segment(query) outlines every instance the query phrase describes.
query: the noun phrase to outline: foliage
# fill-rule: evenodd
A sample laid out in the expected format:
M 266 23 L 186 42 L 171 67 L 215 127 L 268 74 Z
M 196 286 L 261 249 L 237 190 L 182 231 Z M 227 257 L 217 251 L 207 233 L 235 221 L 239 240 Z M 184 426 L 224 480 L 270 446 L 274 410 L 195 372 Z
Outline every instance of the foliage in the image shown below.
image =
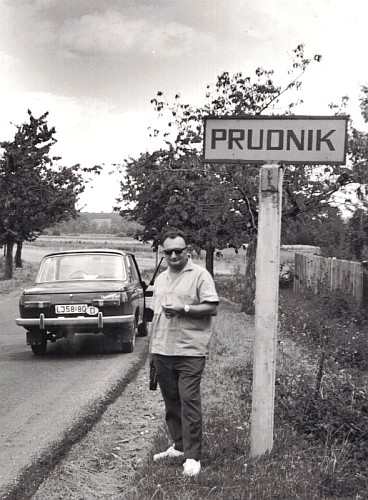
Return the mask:
M 361 113 L 366 122 L 368 122 L 368 86 L 364 85 L 361 89 L 360 105 Z
M 293 227 L 291 232 L 283 235 L 283 241 L 289 243 L 294 243 L 294 241 L 299 241 L 320 246 L 323 255 L 327 257 L 334 257 L 341 259 L 356 261 L 368 260 L 368 216 L 366 208 L 362 207 L 356 209 L 350 217 L 344 220 L 336 207 L 329 207 L 328 212 L 324 211 L 319 216 L 313 215 L 312 220 L 306 225 L 300 226 L 298 223 Z
M 177 497 L 183 499 L 289 499 L 354 498 L 366 491 L 368 480 L 366 469 L 366 458 L 367 417 L 363 410 L 365 394 L 360 394 L 361 385 L 353 383 L 349 377 L 344 377 L 340 380 L 327 373 L 323 383 L 324 395 L 317 402 L 314 398 L 314 375 L 303 359 L 296 356 L 298 349 L 294 348 L 290 353 L 280 352 L 277 376 L 273 451 L 255 460 L 249 457 L 249 440 L 251 409 L 252 371 L 249 357 L 251 346 L 246 347 L 245 341 L 248 337 L 249 319 L 223 306 L 217 326 L 210 359 L 207 365 L 203 381 L 204 419 L 204 437 L 202 462 L 203 472 L 196 481 L 183 480 L 181 476 L 181 465 L 172 459 L 163 466 L 148 459 L 132 478 L 128 485 L 125 499 L 130 500 L 145 498 L 171 499 L 173 490 Z M 164 432 L 155 439 L 153 452 L 166 448 L 169 442 Z M 349 425 L 357 428 L 349 433 Z
M 367 250 L 364 248 L 368 246 L 368 215 L 366 210 L 362 208 L 358 208 L 353 214 L 346 224 L 346 232 L 347 246 L 353 259 L 360 261 L 368 257 Z
M 281 239 L 283 244 L 302 244 L 315 246 L 319 247 L 323 256 L 328 257 L 334 257 L 339 259 L 359 261 L 368 256 L 366 248 L 368 242 L 367 238 L 368 232 L 368 228 L 367 223 L 368 219 L 365 211 L 361 209 L 356 210 L 350 218 L 344 219 L 338 207 L 332 206 L 327 206 L 318 212 L 308 212 L 301 214 L 282 225 L 282 234 Z
M 294 264 L 283 262 L 280 264 L 279 279 L 279 287 L 283 289 L 287 288 L 291 288 L 293 287 L 295 271 L 294 266 Z
M 292 217 L 282 223 L 282 229 L 281 240 L 283 244 L 296 245 L 294 244 L 318 246 L 322 248 L 331 247 L 336 248 L 339 244 L 339 240 L 341 237 L 341 228 L 345 226 L 339 208 L 327 205 L 324 207 L 320 207 L 319 211 L 308 211 L 301 213 L 296 217 Z
M 354 474 L 355 478 L 363 477 L 367 482 L 366 467 L 368 456 L 367 450 L 368 440 L 368 394 L 365 388 L 364 380 L 357 380 L 348 373 L 336 371 L 335 366 L 325 366 L 321 390 L 319 394 L 314 393 L 314 381 L 312 376 L 307 374 L 300 374 L 296 380 L 294 374 L 284 372 L 277 375 L 276 389 L 277 393 L 275 413 L 278 421 L 276 425 L 290 425 L 312 443 L 319 441 L 324 445 L 333 460 L 337 448 L 345 455 L 345 460 L 354 463 Z M 329 494 L 336 494 L 336 488 L 341 493 L 346 494 L 350 493 L 351 482 L 345 477 L 345 484 L 335 484 L 339 481 L 336 477 L 329 486 Z
M 365 208 L 357 208 L 350 217 L 344 219 L 338 207 L 328 206 L 319 212 L 309 212 L 299 215 L 294 219 L 289 220 L 287 224 L 283 224 L 282 229 L 282 244 L 304 244 L 318 246 L 321 250 L 323 256 L 355 261 L 368 260 L 368 215 Z
M 15 271 L 12 279 L 8 280 L 4 280 L 0 277 L 0 296 L 8 294 L 14 292 L 20 293 L 20 290 L 32 285 L 34 283 L 38 268 L 37 264 L 26 262 L 23 268 L 15 269 Z M 4 273 L 5 267 L 5 261 L 4 257 L 0 257 L 0 275 L 1 277 Z
M 250 242 L 244 286 L 243 310 L 251 314 L 254 310 L 255 273 L 254 266 L 256 246 L 258 218 L 258 183 L 259 167 L 245 164 L 207 164 L 201 161 L 204 116 L 239 116 L 263 114 L 292 114 L 300 102 L 299 95 L 303 75 L 312 61 L 305 56 L 303 43 L 293 51 L 294 58 L 288 77 L 288 83 L 283 86 L 277 83 L 273 70 L 257 69 L 253 78 L 239 73 L 232 74 L 225 72 L 219 75 L 214 86 L 207 85 L 206 102 L 201 107 L 181 102 L 180 94 L 176 94 L 173 102 L 169 102 L 160 90 L 151 102 L 164 125 L 150 130 L 152 138 L 160 139 L 163 146 L 152 153 L 143 153 L 136 159 L 130 159 L 125 162 L 119 204 L 128 207 L 121 211 L 121 215 L 129 215 L 144 226 L 143 238 L 158 240 L 161 231 L 168 226 L 178 226 L 192 236 L 196 250 L 205 249 L 207 254 L 225 246 L 237 248 L 244 242 Z M 368 135 L 357 131 L 350 122 L 348 150 L 349 165 L 289 166 L 285 172 L 283 190 L 283 241 L 314 244 L 326 247 L 326 252 L 332 252 L 334 248 L 326 234 L 332 235 L 335 243 L 340 239 L 336 252 L 341 256 L 347 256 L 351 251 L 344 240 L 333 227 L 337 223 L 342 227 L 342 220 L 337 209 L 330 208 L 337 192 L 354 185 L 357 196 L 362 199 L 365 194 Z M 342 107 L 331 105 L 337 114 L 345 113 L 348 99 L 343 97 Z M 205 264 L 212 273 L 210 258 Z M 317 55 L 312 59 L 318 62 L 322 57 Z
M 280 294 L 280 309 L 279 318 L 281 330 L 288 333 L 294 340 L 305 343 L 310 346 L 317 347 L 325 351 L 327 357 L 332 359 L 342 370 L 348 367 L 368 371 L 368 347 L 366 339 L 366 333 L 368 322 L 368 315 L 366 307 L 360 305 L 351 297 L 340 292 L 330 292 L 315 294 L 311 291 L 307 290 L 296 293 L 290 290 L 282 290 Z
M 62 220 L 75 216 L 77 212 L 75 206 L 78 196 L 84 189 L 80 166 L 76 165 L 70 168 L 64 167 L 57 167 L 55 163 L 59 158 L 50 158 L 50 149 L 56 141 L 55 137 L 56 129 L 48 126 L 47 121 L 48 112 L 36 119 L 29 110 L 29 122 L 18 126 L 13 141 L 2 141 L 0 145 L 3 150 L 3 155 L 0 161 L 0 244 L 7 246 L 7 265 L 6 270 L 11 278 L 12 270 L 12 252 L 13 244 L 34 240 L 43 229 Z
M 235 276 L 227 276 L 215 277 L 216 288 L 219 296 L 228 300 L 235 304 L 240 303 L 244 284 L 244 274 L 237 273 Z
M 139 158 L 126 160 L 124 178 L 121 183 L 121 197 L 117 202 L 131 207 L 120 212 L 132 216 L 145 227 L 147 238 L 159 234 L 161 230 L 169 225 L 178 226 L 192 235 L 195 245 L 200 249 L 223 248 L 227 246 L 238 247 L 256 234 L 257 227 L 258 181 L 259 168 L 248 165 L 209 165 L 202 162 L 200 157 L 203 139 L 203 118 L 208 115 L 227 116 L 257 115 L 267 111 L 274 114 L 283 103 L 284 93 L 300 89 L 300 79 L 311 61 L 304 56 L 304 45 L 299 45 L 294 52 L 294 59 L 289 75 L 289 83 L 283 87 L 274 81 L 274 72 L 260 68 L 255 71 L 255 80 L 240 73 L 232 75 L 224 71 L 218 78 L 214 87 L 207 85 L 206 104 L 200 107 L 181 102 L 180 95 L 176 95 L 173 103 L 168 103 L 161 91 L 151 101 L 159 117 L 168 122 L 161 132 L 158 128 L 151 131 L 151 135 L 162 140 L 166 146 L 154 152 L 142 154 Z M 284 113 L 290 113 L 299 101 L 295 99 L 285 106 Z
M 233 116 L 256 115 L 268 111 L 271 115 L 283 108 L 283 114 L 290 114 L 301 100 L 297 98 L 285 105 L 285 96 L 301 89 L 301 79 L 311 60 L 305 57 L 303 44 L 294 49 L 294 59 L 289 75 L 290 82 L 284 87 L 276 84 L 273 71 L 257 68 L 255 81 L 241 73 L 231 75 L 226 71 L 219 76 L 214 87 L 207 85 L 206 104 L 200 107 L 181 102 L 180 94 L 176 95 L 173 103 L 169 103 L 161 91 L 151 101 L 158 115 L 168 125 L 161 130 L 157 128 L 151 131 L 151 136 L 162 139 L 166 146 L 152 153 L 144 153 L 137 159 L 127 159 L 124 170 L 125 178 L 121 183 L 121 197 L 118 202 L 132 206 L 123 212 L 134 217 L 145 226 L 147 238 L 169 225 L 179 226 L 190 233 L 195 233 L 195 240 L 205 249 L 210 244 L 219 248 L 227 245 L 236 247 L 256 233 L 258 212 L 258 168 L 244 164 L 236 165 L 207 165 L 200 161 L 203 138 L 203 121 L 206 116 Z M 355 169 L 338 165 L 326 166 L 291 166 L 285 171 L 283 201 L 283 218 L 284 232 L 290 234 L 299 226 L 299 235 L 309 238 L 313 229 L 313 220 L 317 217 L 326 219 L 330 208 L 330 200 L 338 191 L 355 182 L 366 183 L 366 175 L 363 167 L 367 149 L 367 135 L 358 132 L 350 124 L 349 160 Z M 356 193 L 362 198 L 364 189 L 360 186 Z M 320 55 L 313 58 L 319 62 Z
M 134 214 L 134 218 L 146 227 L 143 237 L 147 239 L 155 238 L 168 225 L 182 228 L 190 234 L 192 239 L 191 243 L 197 251 L 210 247 L 223 248 L 228 244 L 238 247 L 244 240 L 244 216 L 240 215 L 236 207 L 237 200 L 231 193 L 232 189 L 224 183 L 220 182 L 219 176 L 213 169 L 201 164 L 197 155 L 193 152 L 187 154 L 185 158 L 177 158 L 175 150 L 171 149 L 150 154 L 146 153 L 138 160 L 133 160 L 126 165 L 125 197 L 120 200 L 125 202 L 129 199 L 137 202 L 134 209 L 121 212 L 124 214 Z
M 116 213 L 100 213 L 79 212 L 76 217 L 59 223 L 49 228 L 49 231 L 52 235 L 55 230 L 61 234 L 113 234 L 127 236 L 131 236 L 142 227 L 135 222 L 121 217 Z

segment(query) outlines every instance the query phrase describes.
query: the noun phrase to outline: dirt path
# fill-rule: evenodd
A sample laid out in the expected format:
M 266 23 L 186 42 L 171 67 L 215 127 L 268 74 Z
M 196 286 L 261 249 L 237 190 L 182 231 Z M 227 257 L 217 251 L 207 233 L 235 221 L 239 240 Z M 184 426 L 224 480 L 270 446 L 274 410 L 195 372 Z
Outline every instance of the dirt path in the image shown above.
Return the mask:
M 56 467 L 31 499 L 38 500 L 64 500 L 105 498 L 112 499 L 122 499 L 127 487 L 127 483 L 141 462 L 146 458 L 152 447 L 153 440 L 158 430 L 163 424 L 164 407 L 160 391 L 149 391 L 148 386 L 148 361 L 136 378 L 127 388 L 122 395 L 107 409 L 102 418 L 82 441 L 73 447 L 67 456 Z

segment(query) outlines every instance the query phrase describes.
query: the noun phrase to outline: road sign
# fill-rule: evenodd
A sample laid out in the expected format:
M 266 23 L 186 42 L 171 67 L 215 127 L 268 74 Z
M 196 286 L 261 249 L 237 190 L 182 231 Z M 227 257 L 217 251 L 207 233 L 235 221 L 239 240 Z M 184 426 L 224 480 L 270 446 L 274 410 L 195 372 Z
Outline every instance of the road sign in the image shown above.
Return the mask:
M 345 164 L 347 144 L 347 116 L 327 116 L 323 117 L 307 116 L 247 116 L 243 117 L 205 117 L 204 142 L 204 162 L 242 162 L 263 164 L 268 163 L 297 164 Z
M 254 350 L 251 433 L 250 440 L 250 456 L 255 457 L 271 451 L 273 444 L 273 433 L 278 303 L 280 248 L 280 233 L 281 225 L 283 164 L 345 164 L 347 141 L 347 116 L 316 117 L 300 116 L 246 116 L 244 117 L 206 117 L 204 125 L 204 161 L 222 163 L 254 163 L 261 164 L 260 174 L 258 232 L 258 238 L 256 268 L 255 339 Z

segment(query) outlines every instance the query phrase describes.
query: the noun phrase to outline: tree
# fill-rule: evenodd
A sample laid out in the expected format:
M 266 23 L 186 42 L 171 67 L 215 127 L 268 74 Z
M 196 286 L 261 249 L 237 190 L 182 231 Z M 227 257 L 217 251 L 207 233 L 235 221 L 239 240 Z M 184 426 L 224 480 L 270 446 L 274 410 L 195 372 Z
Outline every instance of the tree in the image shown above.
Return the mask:
M 175 97 L 174 103 L 169 104 L 160 91 L 152 102 L 159 116 L 168 120 L 162 132 L 157 129 L 150 131 L 153 137 L 162 137 L 166 147 L 151 154 L 145 153 L 137 159 L 130 159 L 125 165 L 125 177 L 122 181 L 120 203 L 128 203 L 132 208 L 124 210 L 123 214 L 129 213 L 147 228 L 154 227 L 159 230 L 169 225 L 177 225 L 198 237 L 196 244 L 212 253 L 215 247 L 222 248 L 227 245 L 237 248 L 242 243 L 249 241 L 245 279 L 246 298 L 243 302 L 243 310 L 248 313 L 254 312 L 255 273 L 254 269 L 258 216 L 258 180 L 259 168 L 245 164 L 230 165 L 226 164 L 207 165 L 200 160 L 203 138 L 203 118 L 208 115 L 227 116 L 259 115 L 266 111 L 270 114 L 280 114 L 280 106 L 284 105 L 283 114 L 290 114 L 300 101 L 294 93 L 300 90 L 302 76 L 311 62 L 304 54 L 304 47 L 301 43 L 294 51 L 294 57 L 286 86 L 277 85 L 274 80 L 274 73 L 260 68 L 256 69 L 256 82 L 239 72 L 232 76 L 226 71 L 218 77 L 215 88 L 207 87 L 207 104 L 197 107 L 181 103 L 179 93 Z M 325 208 L 334 193 L 352 181 L 350 169 L 341 167 L 323 167 L 311 169 L 307 166 L 291 167 L 286 172 L 284 185 L 283 220 L 294 219 L 301 214 Z M 285 97 L 290 95 L 291 102 L 285 104 Z M 317 55 L 313 59 L 318 62 L 321 56 Z
M 345 259 L 361 260 L 364 256 L 363 251 L 368 242 L 368 225 L 367 204 L 366 200 L 368 192 L 368 134 L 357 130 L 349 120 L 348 155 L 347 167 L 333 166 L 307 167 L 299 167 L 296 178 L 295 171 L 292 167 L 288 170 L 285 185 L 285 205 L 283 211 L 284 224 L 283 229 L 284 237 L 290 237 L 290 233 L 299 234 L 299 240 L 301 232 L 314 240 L 314 244 L 321 246 L 324 255 Z M 363 117 L 368 121 L 368 87 L 363 86 L 360 104 Z M 349 98 L 343 95 L 340 104 L 330 104 L 330 108 L 335 110 L 337 114 L 346 114 Z M 339 206 L 343 206 L 345 221 L 343 218 Z M 341 202 L 334 196 L 339 193 Z
M 218 77 L 215 88 L 207 87 L 207 103 L 201 107 L 195 107 L 180 101 L 180 94 L 175 95 L 174 104 L 167 104 L 162 92 L 158 92 L 157 97 L 151 101 L 158 115 L 167 119 L 167 125 L 162 133 L 157 129 L 151 131 L 151 136 L 160 137 L 166 146 L 150 154 L 144 153 L 137 159 L 129 159 L 125 164 L 124 179 L 121 183 L 121 197 L 118 201 L 123 204 L 134 204 L 134 208 L 122 211 L 124 215 L 128 213 L 145 226 L 147 236 L 151 226 L 159 230 L 170 225 L 178 225 L 192 234 L 198 247 L 212 253 L 215 247 L 222 248 L 227 245 L 238 247 L 256 232 L 258 169 L 248 165 L 245 172 L 244 165 L 205 165 L 200 159 L 203 137 L 203 118 L 208 115 L 233 115 L 258 114 L 277 105 L 285 92 L 300 88 L 300 78 L 311 61 L 304 57 L 304 48 L 301 44 L 294 52 L 293 66 L 286 86 L 276 86 L 273 80 L 273 72 L 258 68 L 255 73 L 255 82 L 239 73 L 232 76 L 226 71 Z M 287 106 L 288 113 L 299 102 L 295 100 Z
M 29 109 L 29 122 L 18 126 L 13 141 L 6 141 L 0 142 L 0 146 L 4 151 L 0 161 L 0 244 L 5 246 L 6 252 L 4 279 L 10 279 L 13 274 L 13 250 L 14 244 L 19 244 L 17 257 L 19 261 L 22 241 L 33 241 L 47 227 L 55 223 L 75 216 L 77 212 L 75 205 L 79 194 L 84 191 L 84 186 L 80 166 L 76 165 L 70 168 L 56 166 L 55 162 L 60 159 L 49 155 L 51 147 L 56 142 L 55 135 L 55 128 L 49 128 L 47 121 L 48 112 L 36 119 Z
M 122 215 L 133 214 L 135 220 L 141 223 L 145 228 L 142 234 L 143 239 L 148 240 L 153 238 L 156 246 L 158 234 L 169 225 L 180 227 L 191 235 L 191 244 L 198 252 L 202 249 L 206 249 L 207 267 L 211 272 L 213 268 L 213 251 L 215 247 L 222 248 L 228 244 L 238 247 L 244 242 L 243 231 L 240 223 L 244 221 L 235 210 L 229 210 L 229 204 L 234 202 L 233 198 L 225 187 L 218 175 L 213 169 L 201 164 L 197 154 L 189 152 L 182 158 L 177 155 L 174 149 L 156 151 L 152 154 L 144 153 L 138 159 L 126 162 L 125 179 L 122 183 L 123 196 L 119 202 L 136 201 L 134 209 L 121 211 Z
M 368 244 L 368 217 L 367 210 L 363 208 L 358 208 L 349 219 L 346 224 L 345 237 L 346 246 L 349 252 L 349 258 L 354 260 L 361 261 L 367 257 L 365 251 Z

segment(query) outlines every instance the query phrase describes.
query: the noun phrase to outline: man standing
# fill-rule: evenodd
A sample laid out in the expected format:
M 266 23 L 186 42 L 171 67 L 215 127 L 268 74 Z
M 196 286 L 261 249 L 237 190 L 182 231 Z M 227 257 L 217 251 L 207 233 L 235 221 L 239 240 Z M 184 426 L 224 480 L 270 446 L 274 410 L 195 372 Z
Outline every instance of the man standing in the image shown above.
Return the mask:
M 205 268 L 192 263 L 188 256 L 185 233 L 177 230 L 166 232 L 161 241 L 168 266 L 169 267 L 156 278 L 153 304 L 154 314 L 150 350 L 165 404 L 167 426 L 174 443 L 168 450 L 154 455 L 154 460 L 160 460 L 169 457 L 183 457 L 185 461 L 183 475 L 188 476 L 197 476 L 201 468 L 200 460 L 202 439 L 202 420 L 200 384 L 212 331 L 211 327 L 212 317 L 216 315 L 219 300 L 212 277 Z

